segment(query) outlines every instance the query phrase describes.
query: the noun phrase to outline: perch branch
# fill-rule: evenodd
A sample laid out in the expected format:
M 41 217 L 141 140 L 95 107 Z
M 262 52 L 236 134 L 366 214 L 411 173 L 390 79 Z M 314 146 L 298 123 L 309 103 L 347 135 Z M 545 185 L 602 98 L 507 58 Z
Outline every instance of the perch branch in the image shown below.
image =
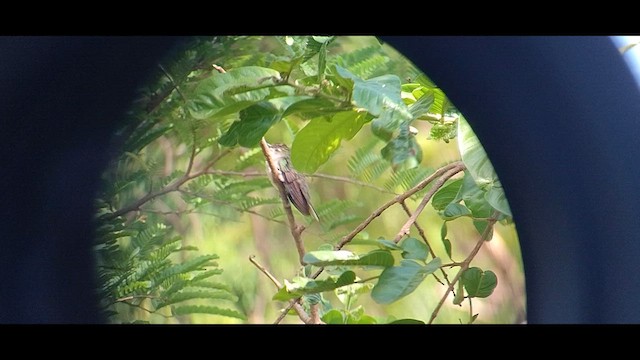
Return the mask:
M 282 201 L 284 210 L 287 216 L 291 233 L 293 237 L 299 256 L 300 262 L 303 266 L 305 265 L 303 258 L 306 252 L 301 237 L 302 232 L 305 230 L 305 226 L 296 224 L 289 200 L 288 199 L 283 184 L 279 181 L 273 181 L 277 187 L 279 193 Z M 277 169 L 274 168 L 273 162 L 270 157 L 266 140 L 262 137 L 260 144 L 268 166 L 273 174 L 278 174 Z

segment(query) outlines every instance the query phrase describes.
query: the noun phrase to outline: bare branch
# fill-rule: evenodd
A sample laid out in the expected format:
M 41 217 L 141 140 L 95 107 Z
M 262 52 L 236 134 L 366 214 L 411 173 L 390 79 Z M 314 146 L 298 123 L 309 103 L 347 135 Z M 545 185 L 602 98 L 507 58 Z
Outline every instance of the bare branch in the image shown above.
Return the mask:
M 304 266 L 305 265 L 303 258 L 306 252 L 301 238 L 301 234 L 306 228 L 302 225 L 297 225 L 288 199 L 283 184 L 279 181 L 272 181 L 276 185 L 282 201 L 284 210 L 287 216 L 291 233 L 293 237 L 299 256 L 300 263 Z M 266 140 L 262 137 L 260 144 L 264 155 L 267 161 L 267 166 L 269 166 L 273 174 L 277 174 L 279 172 L 274 167 L 272 159 L 270 158 L 270 154 Z
M 356 180 L 351 178 L 332 175 L 326 174 L 317 173 L 315 174 L 303 174 L 309 177 L 314 177 L 332 180 L 344 182 L 367 187 L 372 188 L 385 193 L 397 195 L 397 194 L 381 187 L 376 186 L 372 184 Z
M 203 170 L 192 174 L 186 173 L 183 176 L 159 190 L 148 194 L 128 205 L 110 214 L 104 216 L 105 220 L 110 220 L 129 212 L 137 210 L 144 204 L 160 196 L 177 190 L 186 182 L 205 174 L 215 163 L 223 157 L 232 151 L 228 149 L 218 154 Z
M 291 308 L 295 310 L 299 317 L 305 324 L 309 324 L 313 323 L 314 319 L 307 314 L 299 303 L 295 300 L 289 300 L 289 306 L 283 314 L 286 315 Z M 272 281 L 279 291 L 282 287 L 281 283 L 263 266 L 256 261 L 254 255 L 249 256 L 249 261 L 255 266 L 266 276 Z
M 408 190 L 404 193 L 395 197 L 377 209 L 351 232 L 343 237 L 341 241 L 334 247 L 338 251 L 354 238 L 357 234 L 363 230 L 377 217 L 388 208 L 395 204 L 405 200 L 428 185 L 432 181 L 439 176 L 449 171 L 455 170 L 458 172 L 464 169 L 464 164 L 460 161 L 458 161 L 444 166 L 436 171 L 411 189 Z
M 427 193 L 423 198 L 421 202 L 414 212 L 403 226 L 394 239 L 394 243 L 398 243 L 403 236 L 409 233 L 411 227 L 421 213 L 424 209 L 431 198 L 440 187 L 450 178 L 456 174 L 464 169 L 464 165 L 461 162 L 459 165 L 454 167 L 446 172 L 438 179 Z

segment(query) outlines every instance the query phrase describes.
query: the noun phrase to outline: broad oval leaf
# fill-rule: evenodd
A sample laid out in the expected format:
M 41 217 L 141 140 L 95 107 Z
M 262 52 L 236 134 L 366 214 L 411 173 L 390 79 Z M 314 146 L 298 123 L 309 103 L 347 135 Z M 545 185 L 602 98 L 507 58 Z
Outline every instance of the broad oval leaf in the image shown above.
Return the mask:
M 298 133 L 293 142 L 291 150 L 291 160 L 294 166 L 298 171 L 312 173 L 316 171 L 320 165 L 324 164 L 339 147 L 342 140 L 349 140 L 355 136 L 366 121 L 366 114 L 362 112 L 347 111 L 338 113 L 332 117 L 330 121 L 323 118 L 319 118 L 312 120 L 302 129 Z
M 411 237 L 402 241 L 401 246 L 403 250 L 402 255 L 403 259 L 410 259 L 417 260 L 426 261 L 427 257 L 429 253 L 429 247 L 423 242 L 415 238 Z
M 446 220 L 451 220 L 463 216 L 471 216 L 472 212 L 465 206 L 461 204 L 455 203 L 449 203 L 441 214 L 441 217 Z
M 431 201 L 433 208 L 439 211 L 444 210 L 449 203 L 454 202 L 457 198 L 458 193 L 462 185 L 462 179 L 449 180 L 442 188 L 441 188 L 435 193 Z
M 468 269 L 462 274 L 461 279 L 468 296 L 473 297 L 485 298 L 491 295 L 497 285 L 497 277 L 491 270 L 483 271 L 477 267 L 473 267 Z
M 441 263 L 440 258 L 436 258 L 424 267 L 413 260 L 402 260 L 401 265 L 387 268 L 382 272 L 378 281 L 374 287 L 371 294 L 373 300 L 380 304 L 388 304 L 398 300 L 403 297 L 413 292 L 422 282 L 426 277 L 440 267 Z
M 336 309 L 332 309 L 328 311 L 321 317 L 321 320 L 327 324 L 345 324 L 346 320 L 345 322 L 344 316 L 342 312 Z
M 300 297 L 307 294 L 319 293 L 321 292 L 330 291 L 340 287 L 354 283 L 356 276 L 353 271 L 345 271 L 335 281 L 331 278 L 324 280 L 314 280 L 307 278 L 298 278 L 298 282 L 291 283 L 285 280 L 285 285 L 273 296 L 273 300 L 286 301 Z

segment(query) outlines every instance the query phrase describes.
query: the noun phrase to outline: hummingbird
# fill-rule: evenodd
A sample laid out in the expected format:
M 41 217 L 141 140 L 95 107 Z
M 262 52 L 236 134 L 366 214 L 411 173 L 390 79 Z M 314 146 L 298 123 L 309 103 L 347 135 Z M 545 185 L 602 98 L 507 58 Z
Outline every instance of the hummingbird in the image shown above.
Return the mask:
M 310 197 L 307 183 L 305 177 L 297 172 L 293 167 L 290 156 L 290 150 L 285 144 L 266 144 L 269 152 L 269 157 L 273 162 L 273 166 L 277 172 L 276 176 L 272 173 L 271 166 L 267 163 L 267 169 L 271 181 L 277 189 L 276 181 L 282 183 L 286 194 L 291 203 L 305 216 L 311 216 L 317 221 L 319 221 L 318 216 L 310 201 Z

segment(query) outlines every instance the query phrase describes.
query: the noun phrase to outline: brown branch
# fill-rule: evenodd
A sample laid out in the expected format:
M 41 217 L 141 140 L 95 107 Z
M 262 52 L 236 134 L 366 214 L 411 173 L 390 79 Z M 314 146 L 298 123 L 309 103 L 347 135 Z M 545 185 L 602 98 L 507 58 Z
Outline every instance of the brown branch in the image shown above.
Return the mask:
M 485 241 L 487 241 L 490 234 L 492 233 L 493 227 L 497 219 L 497 211 L 494 215 L 494 217 L 489 220 L 487 226 L 480 237 L 474 248 L 464 261 L 461 263 L 459 272 L 458 272 L 449 285 L 445 293 L 442 297 L 432 313 L 428 324 L 432 324 L 436 317 L 439 311 L 443 305 L 449 294 L 452 293 L 456 283 L 458 282 L 464 272 L 468 269 L 471 262 L 477 254 L 483 245 Z
M 306 252 L 303 243 L 301 239 L 301 235 L 305 228 L 303 225 L 297 225 L 291 208 L 291 205 L 287 197 L 284 186 L 281 182 L 276 180 L 272 182 L 276 185 L 282 201 L 284 210 L 287 216 L 291 233 L 293 237 L 299 256 L 300 262 L 303 266 L 306 265 L 303 260 L 303 258 Z M 278 172 L 274 167 L 268 148 L 268 144 L 264 138 L 262 138 L 260 144 L 264 155 L 267 161 L 267 165 L 270 169 L 275 179 Z
M 299 303 L 295 300 L 289 300 L 289 306 L 284 314 L 288 313 L 289 309 L 293 308 L 296 312 L 301 320 L 306 324 L 314 323 L 314 319 L 307 314 Z M 263 266 L 256 261 L 254 255 L 249 256 L 249 261 L 255 266 L 266 276 L 272 281 L 279 291 L 282 287 L 281 283 Z
M 417 229 L 420 236 L 424 241 L 428 248 L 432 258 L 436 258 L 436 255 L 431 245 L 430 245 L 425 233 L 421 226 L 415 221 L 413 224 Z M 413 215 L 404 201 L 402 201 L 401 204 L 405 212 L 411 217 Z M 441 266 L 440 270 L 448 286 L 450 283 L 447 274 Z M 434 276 L 439 283 L 442 283 L 437 277 L 434 272 L 433 274 Z
M 457 172 L 464 169 L 464 164 L 460 161 L 458 161 L 444 166 L 434 172 L 434 173 L 406 192 L 395 197 L 377 209 L 351 232 L 343 237 L 339 243 L 335 246 L 335 250 L 339 250 L 354 238 L 357 234 L 363 230 L 377 217 L 388 208 L 395 204 L 405 200 L 428 185 L 432 181 L 439 176 L 449 171 L 453 171 L 453 169 L 459 169 L 455 171 Z
M 442 175 L 434 184 L 424 197 L 414 212 L 402 227 L 394 239 L 394 243 L 398 243 L 403 236 L 408 234 L 412 225 L 424 209 L 431 198 L 440 187 L 442 187 L 447 180 L 465 168 L 461 162 L 459 165 L 452 168 Z
M 151 192 L 130 204 L 110 214 L 104 216 L 104 220 L 110 220 L 129 212 L 137 210 L 144 204 L 154 199 L 159 196 L 178 190 L 184 183 L 207 173 L 208 170 L 220 159 L 231 152 L 230 148 L 218 154 L 203 170 L 202 170 L 192 174 L 186 173 L 181 177 L 163 188 L 155 192 Z M 193 152 L 192 155 L 196 156 Z

